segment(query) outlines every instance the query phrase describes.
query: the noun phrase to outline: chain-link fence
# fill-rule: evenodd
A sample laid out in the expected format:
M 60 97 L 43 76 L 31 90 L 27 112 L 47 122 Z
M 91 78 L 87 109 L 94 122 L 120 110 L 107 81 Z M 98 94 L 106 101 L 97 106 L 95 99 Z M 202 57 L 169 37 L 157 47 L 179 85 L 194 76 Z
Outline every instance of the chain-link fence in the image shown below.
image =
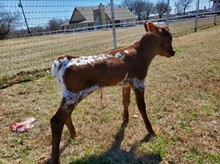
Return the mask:
M 71 0 L 1 0 L 0 5 L 0 78 L 6 78 L 22 71 L 28 71 L 39 70 L 49 68 L 54 59 L 61 55 L 92 55 L 104 52 L 113 49 L 129 45 L 140 38 L 144 33 L 143 22 L 150 21 L 157 23 L 159 25 L 169 25 L 170 29 L 174 36 L 179 36 L 220 24 L 220 18 L 218 10 L 219 5 L 218 1 L 203 1 L 198 4 L 199 0 L 191 1 L 190 5 L 184 10 L 178 10 L 178 1 L 152 1 L 153 8 L 142 8 L 135 4 L 130 6 L 122 0 Z M 156 7 L 159 2 L 169 3 L 170 7 L 164 6 L 169 13 L 163 12 L 162 17 Z M 137 2 L 150 2 L 148 1 L 134 1 Z

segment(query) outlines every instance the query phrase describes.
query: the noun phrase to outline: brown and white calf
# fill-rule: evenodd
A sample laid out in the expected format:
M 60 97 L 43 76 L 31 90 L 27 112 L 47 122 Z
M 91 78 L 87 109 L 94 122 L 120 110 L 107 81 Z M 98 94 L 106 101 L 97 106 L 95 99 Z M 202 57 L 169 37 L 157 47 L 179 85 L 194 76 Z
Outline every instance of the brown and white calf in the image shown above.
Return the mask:
M 172 46 L 172 37 L 167 27 L 158 27 L 151 22 L 143 24 L 147 33 L 139 41 L 128 47 L 118 50 L 111 51 L 107 53 L 94 56 L 85 56 L 81 57 L 65 56 L 56 59 L 52 67 L 52 74 L 57 82 L 61 85 L 62 91 L 62 102 L 57 112 L 51 119 L 52 141 L 52 148 L 51 163 L 59 163 L 59 148 L 61 136 L 64 124 L 68 127 L 71 137 L 74 138 L 76 134 L 71 118 L 71 113 L 79 102 L 88 95 L 94 91 L 107 86 L 122 86 L 123 92 L 123 97 L 124 113 L 123 118 L 126 123 L 129 119 L 128 107 L 130 102 L 130 92 L 132 87 L 134 91 L 138 108 L 143 118 L 146 128 L 150 135 L 154 136 L 155 135 L 146 113 L 146 108 L 144 98 L 144 81 L 147 74 L 148 68 L 153 58 L 158 55 L 169 57 L 174 56 L 175 52 Z

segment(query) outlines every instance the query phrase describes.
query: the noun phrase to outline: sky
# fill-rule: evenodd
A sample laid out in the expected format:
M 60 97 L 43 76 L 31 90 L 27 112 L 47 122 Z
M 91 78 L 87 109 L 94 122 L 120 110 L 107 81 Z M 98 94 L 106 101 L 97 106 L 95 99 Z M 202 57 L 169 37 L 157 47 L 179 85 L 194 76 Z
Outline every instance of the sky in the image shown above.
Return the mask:
M 105 5 L 109 4 L 111 0 L 21 0 L 29 26 L 32 27 L 37 26 L 41 26 L 45 27 L 47 25 L 48 21 L 54 18 L 58 19 L 69 20 L 73 11 L 75 7 L 92 6 L 97 6 L 101 3 Z M 4 4 L 3 5 L 7 11 L 8 10 L 12 12 L 19 12 L 21 13 L 21 8 L 18 7 L 19 1 L 20 0 L 0 0 L 0 4 Z M 200 9 L 204 9 L 204 5 L 208 10 L 209 6 L 209 0 L 200 0 Z M 196 8 L 196 1 L 198 0 L 193 0 L 193 2 L 191 5 L 191 10 L 195 10 Z M 173 9 L 174 12 L 174 3 L 178 0 L 170 0 L 170 5 Z M 116 5 L 120 5 L 122 1 L 123 0 L 114 0 L 114 4 Z M 154 4 L 159 0 L 149 0 L 149 1 L 154 3 Z M 24 22 L 23 15 L 21 14 L 21 22 L 22 20 L 24 25 Z M 212 7 L 212 2 L 211 5 Z

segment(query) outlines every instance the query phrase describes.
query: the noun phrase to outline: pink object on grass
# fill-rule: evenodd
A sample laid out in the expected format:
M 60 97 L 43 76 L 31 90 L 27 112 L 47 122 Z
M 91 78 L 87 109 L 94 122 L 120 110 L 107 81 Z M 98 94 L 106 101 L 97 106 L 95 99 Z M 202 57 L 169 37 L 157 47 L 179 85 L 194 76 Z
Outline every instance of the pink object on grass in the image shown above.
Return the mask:
M 35 118 L 29 118 L 27 119 L 23 122 L 18 123 L 18 122 L 15 123 L 10 126 L 10 128 L 12 131 L 21 133 L 26 131 L 34 127 L 34 125 L 32 124 L 35 120 Z

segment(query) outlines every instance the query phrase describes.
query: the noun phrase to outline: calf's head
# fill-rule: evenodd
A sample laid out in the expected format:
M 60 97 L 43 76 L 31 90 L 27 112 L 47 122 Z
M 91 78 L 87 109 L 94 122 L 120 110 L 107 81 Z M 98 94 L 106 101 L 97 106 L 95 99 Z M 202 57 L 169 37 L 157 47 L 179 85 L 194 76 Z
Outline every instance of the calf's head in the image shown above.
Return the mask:
M 146 23 L 144 23 L 145 29 L 148 33 L 149 34 L 153 35 L 157 38 L 156 41 L 157 39 L 156 45 L 157 43 L 157 49 L 156 53 L 159 55 L 163 56 L 170 57 L 174 56 L 175 52 L 172 45 L 172 38 L 171 33 L 170 33 L 168 28 L 166 27 L 159 27 L 150 22 Z

